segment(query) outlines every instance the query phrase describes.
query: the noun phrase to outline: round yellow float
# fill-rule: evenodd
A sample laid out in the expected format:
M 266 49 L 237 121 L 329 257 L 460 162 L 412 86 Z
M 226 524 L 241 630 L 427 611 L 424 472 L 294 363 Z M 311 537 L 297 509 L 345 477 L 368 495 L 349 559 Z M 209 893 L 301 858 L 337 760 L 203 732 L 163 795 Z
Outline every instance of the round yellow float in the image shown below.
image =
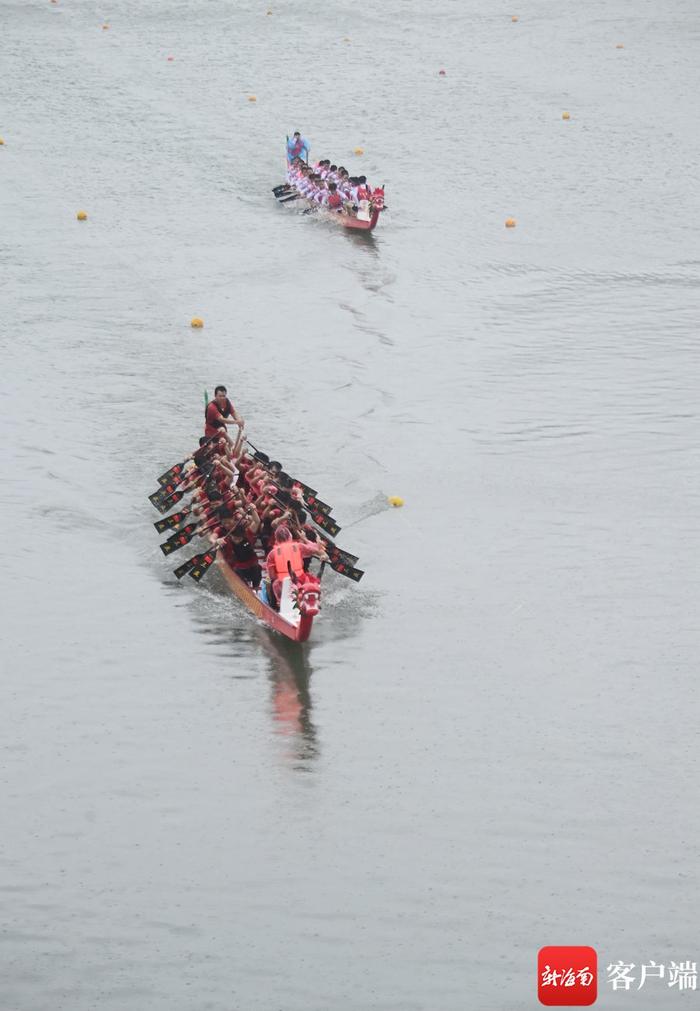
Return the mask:
M 515 23 L 519 21 L 519 17 L 517 16 L 512 16 L 511 19 L 512 22 Z
M 508 228 L 515 228 L 516 226 L 516 221 L 514 218 L 510 217 L 506 219 L 505 223 L 505 227 Z
M 565 120 L 569 120 L 570 118 L 570 114 L 567 110 L 562 113 L 562 119 Z
M 0 146 L 3 146 L 4 144 L 5 143 L 3 138 L 1 136 L 0 139 Z
M 388 502 L 391 506 L 396 508 L 404 506 L 404 501 L 401 497 L 395 496 L 388 497 Z
M 624 44 L 619 43 L 619 44 L 616 45 L 617 50 L 618 49 L 622 49 L 624 48 Z
M 79 221 L 83 221 L 87 220 L 87 213 L 83 210 L 79 210 L 76 215 L 77 220 Z
M 257 100 L 256 96 L 254 95 L 249 95 L 248 97 L 248 101 L 251 102 L 256 102 Z
M 354 155 L 359 156 L 363 155 L 364 153 L 364 149 L 360 147 L 358 147 L 354 149 Z
M 193 317 L 191 321 L 191 327 L 196 329 L 203 328 L 204 323 L 202 318 L 198 317 Z

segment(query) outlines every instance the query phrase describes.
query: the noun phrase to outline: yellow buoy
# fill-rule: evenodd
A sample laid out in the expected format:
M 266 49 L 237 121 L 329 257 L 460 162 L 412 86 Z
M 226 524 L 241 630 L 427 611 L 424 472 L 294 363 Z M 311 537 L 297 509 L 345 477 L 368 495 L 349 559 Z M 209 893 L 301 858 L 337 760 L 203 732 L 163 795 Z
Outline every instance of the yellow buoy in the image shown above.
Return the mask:
M 257 100 L 256 96 L 254 95 L 249 95 L 248 97 L 248 101 L 251 102 L 256 102 Z
M 624 47 L 624 45 L 620 43 L 616 45 L 617 50 L 618 49 L 623 49 Z
M 110 27 L 110 25 L 106 23 L 102 25 L 102 30 L 108 30 Z
M 1 136 L 0 139 L 0 146 L 3 146 L 4 144 L 5 143 L 3 138 Z
M 354 149 L 354 153 L 356 156 L 360 156 L 364 154 L 364 152 L 363 148 L 359 147 L 358 147 Z
M 83 221 L 87 220 L 87 214 L 84 210 L 79 210 L 76 216 L 78 221 Z
M 516 227 L 516 221 L 514 218 L 510 217 L 506 219 L 505 223 L 505 227 L 508 228 L 512 228 Z
M 202 318 L 198 317 L 193 317 L 191 321 L 191 328 L 202 328 L 204 324 Z
M 511 19 L 512 22 L 515 23 L 519 21 L 519 17 L 517 16 L 512 16 Z
M 562 119 L 565 120 L 569 120 L 570 118 L 570 114 L 567 110 L 562 113 Z
M 404 501 L 401 497 L 395 496 L 388 497 L 388 501 L 391 506 L 396 508 L 404 506 Z

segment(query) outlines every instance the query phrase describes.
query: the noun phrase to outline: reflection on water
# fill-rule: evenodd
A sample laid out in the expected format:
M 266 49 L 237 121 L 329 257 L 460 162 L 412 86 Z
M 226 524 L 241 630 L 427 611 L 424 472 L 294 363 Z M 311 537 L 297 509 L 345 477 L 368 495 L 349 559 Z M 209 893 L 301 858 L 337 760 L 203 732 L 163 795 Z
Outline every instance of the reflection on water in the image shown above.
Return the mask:
M 285 639 L 265 627 L 257 627 L 256 638 L 269 659 L 269 677 L 271 688 L 271 711 L 276 733 L 286 739 L 285 757 L 296 770 L 309 771 L 313 760 L 319 753 L 316 728 L 311 717 L 312 703 L 309 685 L 313 669 L 310 662 L 310 654 L 314 646 L 310 643 L 302 645 Z

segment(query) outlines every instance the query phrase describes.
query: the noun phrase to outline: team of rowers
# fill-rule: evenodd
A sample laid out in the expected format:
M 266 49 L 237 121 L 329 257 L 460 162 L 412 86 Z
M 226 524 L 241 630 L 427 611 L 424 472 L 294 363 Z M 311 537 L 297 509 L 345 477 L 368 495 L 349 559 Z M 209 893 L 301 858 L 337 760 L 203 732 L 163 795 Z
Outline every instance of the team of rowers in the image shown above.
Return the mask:
M 284 489 L 274 481 L 283 469 L 276 461 L 264 463 L 244 451 L 244 422 L 229 400 L 225 386 L 216 386 L 214 399 L 206 407 L 204 436 L 178 476 L 178 491 L 192 494 L 190 503 L 181 513 L 197 524 L 195 536 L 208 535 L 214 546 L 218 547 L 229 566 L 256 591 L 262 600 L 272 606 L 279 606 L 282 582 L 289 575 L 297 586 L 319 582 L 309 571 L 310 559 L 328 560 L 324 544 L 307 520 L 302 487 L 296 484 Z M 228 426 L 237 426 L 238 432 L 235 440 L 228 432 Z M 260 561 L 264 560 L 266 582 Z
M 320 160 L 312 166 L 305 162 L 300 157 L 296 157 L 288 164 L 287 175 L 287 182 L 290 187 L 306 198 L 333 211 L 341 213 L 348 213 L 366 208 L 375 194 L 383 191 L 373 191 L 365 176 L 350 176 L 346 168 L 331 163 L 329 159 Z

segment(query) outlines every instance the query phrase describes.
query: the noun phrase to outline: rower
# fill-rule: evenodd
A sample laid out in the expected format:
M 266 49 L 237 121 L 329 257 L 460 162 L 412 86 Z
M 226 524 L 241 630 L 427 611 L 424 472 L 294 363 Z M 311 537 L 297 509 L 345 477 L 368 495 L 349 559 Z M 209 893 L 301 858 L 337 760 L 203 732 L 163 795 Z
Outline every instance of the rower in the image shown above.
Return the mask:
M 216 542 L 222 546 L 225 560 L 236 573 L 255 590 L 259 588 L 262 577 L 262 572 L 254 546 L 261 520 L 253 506 L 249 506 L 245 511 L 241 509 L 223 519 L 222 526 L 229 532 Z
M 308 162 L 309 148 L 309 144 L 307 140 L 301 136 L 300 131 L 295 131 L 292 138 L 287 138 L 286 148 L 287 150 L 287 161 L 289 165 L 294 158 L 301 158 Z
M 226 386 L 220 385 L 215 388 L 215 399 L 206 405 L 205 412 L 205 436 L 227 436 L 226 425 L 237 425 L 241 431 L 244 426 L 244 421 L 238 414 L 227 396 Z
M 328 208 L 333 211 L 342 211 L 343 200 L 338 192 L 336 183 L 331 181 L 328 185 L 328 195 L 325 202 Z

